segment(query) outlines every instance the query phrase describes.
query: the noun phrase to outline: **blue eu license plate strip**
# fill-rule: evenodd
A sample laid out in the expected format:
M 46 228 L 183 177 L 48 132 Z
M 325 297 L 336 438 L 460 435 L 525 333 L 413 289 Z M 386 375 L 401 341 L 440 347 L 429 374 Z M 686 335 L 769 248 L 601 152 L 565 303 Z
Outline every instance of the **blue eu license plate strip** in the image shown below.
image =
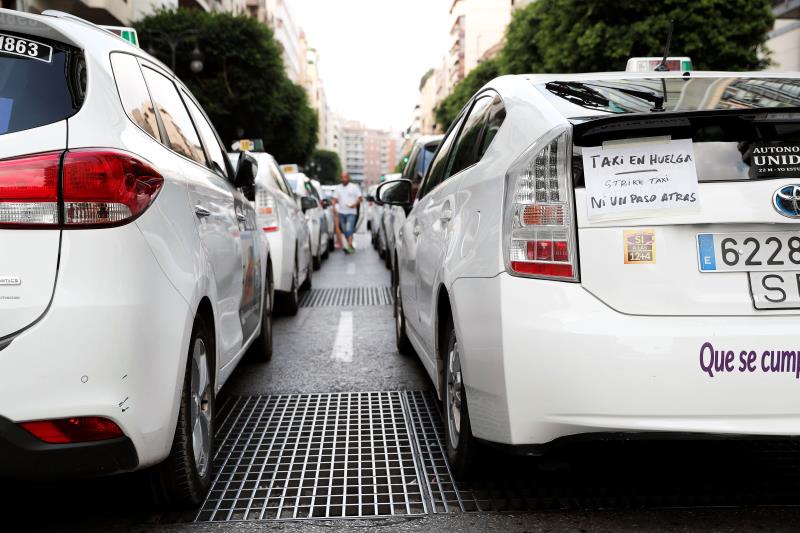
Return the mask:
M 699 262 L 701 271 L 717 271 L 714 240 L 714 234 L 698 234 L 697 237 Z

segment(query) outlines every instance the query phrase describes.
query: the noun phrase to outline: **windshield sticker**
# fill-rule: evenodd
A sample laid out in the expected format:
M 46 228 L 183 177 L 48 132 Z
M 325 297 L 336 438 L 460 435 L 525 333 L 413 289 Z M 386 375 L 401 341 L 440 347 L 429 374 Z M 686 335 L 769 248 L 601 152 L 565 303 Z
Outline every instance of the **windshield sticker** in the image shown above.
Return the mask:
M 656 264 L 656 243 L 654 230 L 629 230 L 624 232 L 624 264 Z
M 772 142 L 774 143 L 757 143 L 752 149 L 750 156 L 750 177 L 754 179 L 777 177 L 800 177 L 800 143 Z
M 12 99 L 0 97 L 0 134 L 3 134 L 7 133 L 9 125 L 14 101 Z
M 699 210 L 698 181 L 692 139 L 680 139 L 667 142 L 648 142 L 583 148 L 582 154 L 588 216 L 589 221 L 626 219 L 656 216 L 667 213 Z
M 0 33 L 0 53 L 22 57 L 42 61 L 47 63 L 51 63 L 53 49 L 51 46 L 28 39 L 6 34 Z

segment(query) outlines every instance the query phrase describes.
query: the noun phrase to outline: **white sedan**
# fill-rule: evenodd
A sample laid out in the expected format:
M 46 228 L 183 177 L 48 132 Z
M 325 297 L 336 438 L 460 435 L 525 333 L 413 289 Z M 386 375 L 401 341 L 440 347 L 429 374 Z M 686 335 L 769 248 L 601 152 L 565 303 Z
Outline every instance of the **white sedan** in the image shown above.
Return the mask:
M 800 298 L 800 78 L 797 74 L 755 73 L 649 72 L 643 73 L 507 76 L 492 81 L 472 98 L 449 129 L 412 205 L 410 181 L 385 182 L 376 193 L 380 201 L 411 208 L 397 241 L 399 281 L 397 335 L 400 350 L 416 349 L 444 404 L 447 450 L 454 471 L 467 475 L 482 441 L 535 455 L 564 439 L 583 434 L 628 438 L 660 432 L 666 437 L 800 436 L 800 336 L 797 329 Z
M 249 347 L 262 359 L 271 355 L 272 274 L 267 240 L 256 226 L 253 199 L 256 162 L 245 157 L 234 170 L 212 125 L 186 87 L 159 61 L 99 27 L 61 13 L 38 16 L 0 9 L 0 39 L 13 45 L 0 47 L 0 250 L 0 463 L 0 476 L 92 476 L 149 468 L 158 499 L 175 506 L 193 506 L 202 500 L 212 480 L 215 397 Z

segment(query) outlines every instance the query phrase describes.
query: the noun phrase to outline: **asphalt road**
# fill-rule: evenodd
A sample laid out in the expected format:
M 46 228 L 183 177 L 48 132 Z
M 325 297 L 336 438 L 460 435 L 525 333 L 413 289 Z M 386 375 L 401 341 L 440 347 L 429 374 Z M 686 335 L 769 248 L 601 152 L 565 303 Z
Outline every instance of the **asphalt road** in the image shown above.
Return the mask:
M 0 516 L 5 531 L 62 530 L 199 532 L 214 531 L 394 531 L 405 532 L 428 531 L 698 531 L 795 531 L 800 520 L 800 509 L 789 505 L 762 507 L 775 502 L 768 487 L 758 493 L 766 496 L 699 500 L 708 507 L 670 508 L 669 499 L 665 505 L 638 504 L 634 501 L 600 510 L 582 510 L 580 505 L 564 505 L 572 510 L 548 510 L 524 513 L 483 513 L 366 520 L 347 520 L 197 524 L 187 522 L 192 513 L 183 515 L 158 511 L 148 501 L 146 483 L 142 475 L 127 475 L 107 479 L 42 483 L 3 481 L 0 487 Z M 416 358 L 400 356 L 395 350 L 391 306 L 340 308 L 328 307 L 302 308 L 296 317 L 280 317 L 275 322 L 275 357 L 268 365 L 246 361 L 238 368 L 223 391 L 223 397 L 324 392 L 430 390 L 430 381 Z M 389 276 L 364 234 L 357 239 L 358 252 L 350 257 L 336 251 L 314 276 L 314 288 L 383 286 L 389 284 Z M 625 478 L 625 484 L 659 485 L 654 476 L 669 476 L 674 464 L 685 464 L 685 448 L 669 448 L 659 457 L 646 456 L 635 461 L 622 457 L 608 469 L 570 477 L 572 484 L 595 483 L 594 475 Z M 331 359 L 342 312 L 352 313 L 352 358 Z M 722 469 L 708 472 L 712 479 L 731 471 L 731 479 L 736 479 L 736 459 L 698 458 L 692 471 L 715 465 Z M 501 472 L 527 471 L 530 460 L 504 457 Z M 705 486 L 701 475 L 687 487 L 715 491 L 714 485 Z M 641 467 L 649 462 L 667 464 L 655 472 Z

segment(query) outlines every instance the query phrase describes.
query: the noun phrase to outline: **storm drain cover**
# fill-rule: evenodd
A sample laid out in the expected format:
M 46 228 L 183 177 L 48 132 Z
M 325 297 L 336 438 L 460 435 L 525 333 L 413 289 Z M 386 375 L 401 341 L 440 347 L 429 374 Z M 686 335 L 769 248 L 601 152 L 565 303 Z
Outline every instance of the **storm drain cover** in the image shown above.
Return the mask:
M 404 403 L 405 399 L 402 392 L 374 392 L 240 397 L 230 399 L 219 411 L 217 432 L 218 450 L 214 462 L 215 477 L 208 497 L 196 517 L 197 521 L 269 520 L 382 517 L 425 514 L 427 510 Z
M 392 304 L 391 288 L 387 287 L 353 287 L 349 288 L 334 288 L 312 289 L 301 296 L 300 307 L 317 307 L 336 306 L 340 307 L 369 306 L 383 306 Z

